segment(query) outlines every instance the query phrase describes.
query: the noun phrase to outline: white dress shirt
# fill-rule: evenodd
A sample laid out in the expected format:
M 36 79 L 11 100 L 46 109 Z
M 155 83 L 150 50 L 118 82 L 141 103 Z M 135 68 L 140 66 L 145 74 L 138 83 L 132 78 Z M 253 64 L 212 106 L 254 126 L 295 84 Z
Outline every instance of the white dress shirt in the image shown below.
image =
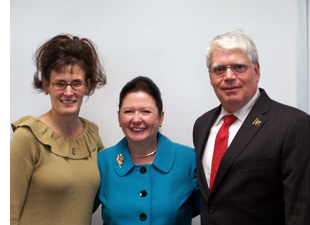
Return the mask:
M 210 186 L 210 180 L 212 161 L 213 155 L 216 136 L 219 130 L 223 123 L 223 116 L 230 114 L 226 111 L 225 111 L 222 106 L 221 112 L 215 122 L 210 131 L 209 137 L 207 141 L 206 147 L 203 155 L 202 162 L 208 186 Z M 234 138 L 253 106 L 260 95 L 259 89 L 258 88 L 255 94 L 247 104 L 239 110 L 233 113 L 237 118 L 230 126 L 229 131 L 228 147 Z

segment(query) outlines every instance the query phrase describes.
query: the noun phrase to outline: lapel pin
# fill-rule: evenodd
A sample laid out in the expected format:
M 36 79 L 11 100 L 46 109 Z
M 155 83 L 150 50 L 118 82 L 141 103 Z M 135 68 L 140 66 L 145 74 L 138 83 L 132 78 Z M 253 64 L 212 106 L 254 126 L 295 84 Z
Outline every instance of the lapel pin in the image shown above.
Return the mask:
M 257 117 L 253 122 L 252 124 L 258 127 L 261 123 L 261 122 Z
M 118 154 L 116 160 L 119 167 L 122 168 L 122 166 L 124 158 L 123 158 L 122 154 Z

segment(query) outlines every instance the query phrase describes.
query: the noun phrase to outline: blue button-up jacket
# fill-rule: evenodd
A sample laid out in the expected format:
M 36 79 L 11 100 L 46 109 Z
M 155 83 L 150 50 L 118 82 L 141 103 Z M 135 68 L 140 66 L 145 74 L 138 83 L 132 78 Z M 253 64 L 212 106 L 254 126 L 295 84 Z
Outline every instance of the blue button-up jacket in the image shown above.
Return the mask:
M 158 146 L 156 154 L 152 164 L 138 165 L 134 165 L 129 152 L 126 138 L 122 139 L 118 144 L 99 153 L 98 156 L 98 163 L 101 176 L 101 182 L 97 197 L 102 204 L 102 216 L 105 224 L 110 225 L 137 225 L 141 224 L 146 225 L 190 225 L 193 217 L 199 209 L 200 203 L 200 195 L 196 175 L 196 158 L 194 149 L 189 147 L 172 142 L 162 134 L 158 133 Z M 123 158 L 121 167 L 117 161 L 117 157 L 121 154 Z

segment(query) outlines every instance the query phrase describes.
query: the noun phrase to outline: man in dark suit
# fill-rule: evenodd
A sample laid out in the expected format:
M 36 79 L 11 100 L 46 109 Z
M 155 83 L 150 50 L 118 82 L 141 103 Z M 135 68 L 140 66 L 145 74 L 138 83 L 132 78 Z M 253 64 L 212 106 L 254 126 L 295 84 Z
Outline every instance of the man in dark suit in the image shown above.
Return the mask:
M 207 66 L 209 70 L 210 82 L 221 104 L 221 105 L 200 116 L 195 123 L 193 133 L 193 139 L 197 154 L 197 176 L 203 199 L 201 209 L 201 224 L 208 225 L 310 225 L 310 116 L 299 110 L 276 102 L 270 99 L 264 90 L 258 87 L 260 76 L 260 69 L 257 52 L 254 42 L 247 36 L 240 31 L 233 31 L 219 36 L 212 40 L 207 49 Z M 234 115 L 236 118 L 229 128 L 229 134 L 223 157 L 218 159 L 220 163 L 216 166 L 215 154 L 218 158 L 217 142 L 217 134 L 223 123 L 222 117 L 226 115 Z

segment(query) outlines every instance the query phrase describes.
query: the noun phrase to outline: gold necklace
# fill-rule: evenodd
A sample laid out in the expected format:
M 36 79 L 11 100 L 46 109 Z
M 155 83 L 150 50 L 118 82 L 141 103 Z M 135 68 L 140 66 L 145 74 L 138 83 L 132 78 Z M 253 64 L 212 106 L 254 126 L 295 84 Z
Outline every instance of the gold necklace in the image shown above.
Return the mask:
M 156 153 L 157 149 L 156 148 L 153 152 L 143 155 L 138 155 L 130 152 L 130 155 L 135 156 L 133 157 L 143 158 L 153 155 Z

